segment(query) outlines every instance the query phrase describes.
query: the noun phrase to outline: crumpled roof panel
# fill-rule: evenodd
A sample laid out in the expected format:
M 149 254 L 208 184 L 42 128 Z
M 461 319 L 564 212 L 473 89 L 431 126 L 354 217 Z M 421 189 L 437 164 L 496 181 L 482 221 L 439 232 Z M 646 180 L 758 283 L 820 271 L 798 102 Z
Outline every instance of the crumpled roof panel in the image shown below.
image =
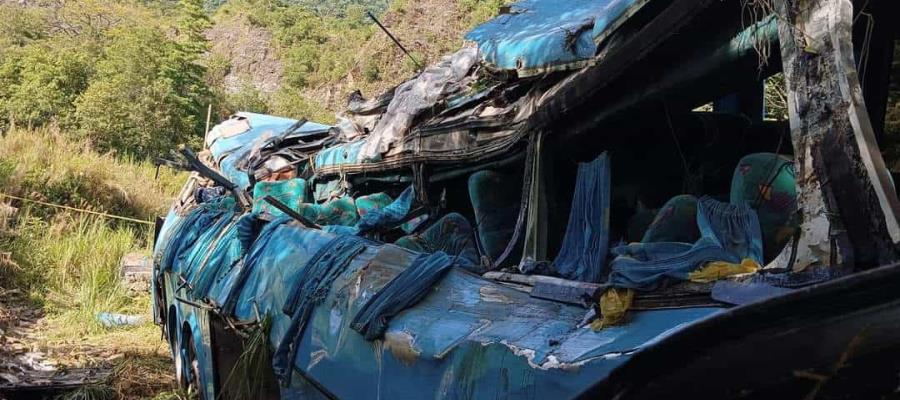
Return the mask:
M 262 137 L 271 137 L 284 133 L 290 127 L 299 121 L 294 119 L 262 114 L 246 112 L 237 112 L 234 116 L 211 129 L 206 141 L 209 148 L 213 155 L 214 159 L 218 160 L 230 153 L 249 148 Z M 295 133 L 313 132 L 330 129 L 330 126 L 309 121 L 296 129 Z M 243 130 L 229 129 L 232 125 L 237 125 L 238 121 Z
M 290 128 L 299 122 L 295 119 L 245 112 L 238 112 L 228 120 L 212 128 L 206 138 L 206 142 L 214 160 L 218 165 L 224 176 L 242 188 L 248 188 L 250 183 L 247 172 L 238 167 L 242 160 L 246 159 L 254 148 L 260 146 L 266 141 L 276 137 L 282 137 L 289 133 L 295 135 L 312 132 L 328 130 L 330 126 L 309 121 L 289 132 Z
M 548 71 L 581 67 L 594 56 L 597 48 L 594 39 L 603 36 L 617 26 L 616 22 L 644 4 L 647 0 L 523 0 L 512 5 L 509 11 L 475 28 L 466 35 L 466 39 L 477 43 L 485 64 L 496 69 L 517 71 L 520 76 L 536 75 Z

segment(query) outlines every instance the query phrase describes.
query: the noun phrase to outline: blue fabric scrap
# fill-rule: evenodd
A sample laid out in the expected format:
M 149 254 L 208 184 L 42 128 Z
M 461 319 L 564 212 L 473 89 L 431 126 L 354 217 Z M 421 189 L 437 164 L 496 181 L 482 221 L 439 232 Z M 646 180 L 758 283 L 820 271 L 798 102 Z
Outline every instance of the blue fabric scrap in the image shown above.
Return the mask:
M 353 236 L 337 236 L 319 250 L 306 264 L 295 281 L 299 283 L 292 291 L 288 297 L 283 309 L 284 313 L 291 316 L 291 323 L 273 355 L 272 362 L 275 374 L 283 386 L 290 386 L 292 367 L 300 341 L 309 318 L 314 309 L 327 295 L 335 278 L 349 265 L 351 260 L 365 250 L 368 242 L 364 239 Z
M 558 275 L 567 279 L 589 282 L 599 282 L 602 278 L 606 261 L 609 239 L 610 171 L 609 158 L 605 152 L 593 161 L 579 164 L 573 201 L 566 231 L 560 252 L 551 266 Z
M 374 340 L 382 336 L 387 328 L 389 320 L 404 310 L 415 305 L 424 298 L 441 279 L 449 268 L 463 260 L 463 266 L 472 267 L 465 259 L 454 258 L 443 252 L 421 255 L 408 267 L 368 300 L 357 313 L 351 323 L 352 328 L 363 335 L 368 340 Z
M 255 266 L 259 261 L 264 253 L 267 246 L 277 228 L 294 220 L 288 216 L 282 216 L 268 223 L 260 232 L 256 240 L 243 260 L 244 264 L 235 282 L 229 291 L 222 306 L 221 313 L 227 316 L 233 316 L 237 301 L 244 284 Z
M 760 263 L 762 255 L 761 234 L 755 211 L 747 206 L 722 203 L 708 197 L 699 199 L 697 211 L 697 221 L 702 236 L 695 244 L 668 242 L 636 243 L 614 248 L 612 252 L 617 256 L 611 263 L 611 271 L 608 282 L 614 287 L 642 290 L 654 290 L 667 278 L 687 280 L 688 274 L 708 262 L 719 261 L 738 263 L 744 258 L 751 258 Z
M 250 247 L 255 239 L 257 232 L 257 218 L 255 214 L 247 213 L 240 217 L 227 227 L 221 238 L 218 240 L 201 270 L 196 273 L 192 281 L 193 289 L 192 295 L 196 299 L 205 299 L 218 273 L 223 271 L 222 265 L 230 265 L 239 261 Z
M 219 220 L 222 215 L 233 212 L 235 204 L 232 197 L 223 197 L 201 205 L 190 211 L 183 221 L 172 234 L 173 240 L 166 248 L 161 263 L 161 270 L 172 270 L 176 265 L 180 265 L 183 259 L 201 236 L 209 227 Z
M 721 247 L 742 259 L 749 258 L 761 264 L 763 262 L 762 235 L 756 211 L 747 204 L 731 204 L 716 201 L 710 198 L 701 198 L 698 203 L 698 209 L 697 218 L 701 236 L 712 239 Z

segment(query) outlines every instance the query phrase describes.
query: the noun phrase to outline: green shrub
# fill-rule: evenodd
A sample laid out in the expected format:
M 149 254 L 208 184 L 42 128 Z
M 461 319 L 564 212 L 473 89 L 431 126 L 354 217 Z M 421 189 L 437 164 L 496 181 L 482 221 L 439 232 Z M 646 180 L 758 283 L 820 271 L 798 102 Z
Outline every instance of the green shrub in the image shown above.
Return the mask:
M 46 20 L 46 10 L 34 7 L 25 7 L 17 5 L 5 3 L 0 3 L 0 21 L 0 60 L 4 55 L 4 49 L 19 46 L 24 46 L 33 41 L 44 39 L 48 36 L 48 32 Z
M 370 63 L 365 66 L 363 72 L 364 77 L 367 82 L 374 82 L 378 80 L 380 76 L 380 69 L 378 65 L 374 63 Z
M 319 103 L 306 98 L 298 90 L 289 88 L 282 88 L 274 94 L 272 108 L 271 110 L 274 114 L 297 119 L 304 118 L 313 121 L 324 123 L 334 123 L 335 119 L 334 114 L 325 108 Z
M 11 57 L 5 57 L 0 65 L 0 109 L 0 115 L 14 120 L 21 124 L 32 126 L 41 125 L 55 119 L 65 122 L 70 118 L 74 108 L 73 103 L 75 99 L 86 87 L 92 71 L 92 54 L 83 48 L 71 44 L 42 41 L 19 48 L 10 49 Z
M 258 90 L 248 81 L 244 81 L 239 90 L 233 93 L 226 93 L 220 101 L 224 101 L 225 107 L 232 113 L 239 111 L 243 111 L 259 113 L 268 113 L 270 109 L 266 95 Z
M 203 120 L 198 98 L 191 88 L 196 85 L 192 78 L 179 75 L 191 61 L 179 55 L 178 44 L 168 39 L 163 32 L 150 28 L 139 28 L 115 30 L 110 35 L 110 43 L 105 50 L 104 58 L 98 62 L 96 76 L 82 95 L 77 99 L 75 116 L 82 136 L 87 138 L 102 151 L 116 150 L 124 154 L 142 157 L 165 154 L 182 142 L 199 142 Z

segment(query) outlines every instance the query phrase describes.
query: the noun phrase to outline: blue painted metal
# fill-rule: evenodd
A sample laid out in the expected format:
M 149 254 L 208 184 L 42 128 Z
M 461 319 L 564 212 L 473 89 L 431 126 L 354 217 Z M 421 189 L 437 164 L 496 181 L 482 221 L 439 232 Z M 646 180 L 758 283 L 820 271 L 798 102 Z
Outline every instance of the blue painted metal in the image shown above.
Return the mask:
M 260 145 L 267 140 L 284 137 L 290 127 L 294 126 L 298 121 L 293 119 L 245 112 L 240 112 L 235 115 L 246 118 L 250 126 L 249 130 L 233 136 L 219 138 L 209 145 L 209 149 L 214 158 L 218 163 L 222 174 L 240 187 L 245 189 L 249 187 L 249 178 L 246 171 L 242 170 L 239 165 L 240 161 L 244 160 L 254 147 Z M 313 122 L 307 122 L 291 133 L 294 136 L 305 133 L 327 130 L 330 126 Z M 220 129 L 217 125 L 213 130 Z
M 316 168 L 362 163 L 361 151 L 366 142 L 364 139 L 352 142 L 337 145 L 321 150 L 315 157 L 315 164 Z
M 383 340 L 372 343 L 350 328 L 350 322 L 373 295 L 411 264 L 418 254 L 392 245 L 368 244 L 332 282 L 325 298 L 310 312 L 308 325 L 298 340 L 293 364 L 294 368 L 342 398 L 381 397 L 391 398 L 454 397 L 470 394 L 478 398 L 499 393 L 516 397 L 531 393 L 539 395 L 571 396 L 607 374 L 648 341 L 660 338 L 687 323 L 714 313 L 717 309 L 668 310 L 636 313 L 629 324 L 597 333 L 577 326 L 583 317 L 584 309 L 537 299 L 462 271 L 451 270 L 420 303 L 400 313 L 391 320 Z M 254 321 L 261 315 L 274 316 L 270 340 L 273 348 L 290 336 L 291 317 L 282 311 L 290 296 L 302 279 L 304 268 L 313 256 L 335 239 L 334 235 L 304 228 L 292 223 L 279 223 L 264 237 L 267 245 L 254 244 L 255 256 L 251 266 L 243 270 L 245 280 L 230 279 L 230 293 L 239 293 L 232 316 L 239 321 Z M 346 385 L 347 376 L 353 376 L 354 385 Z M 306 381 L 300 378 L 294 385 L 304 385 Z M 418 382 L 412 391 L 410 382 Z
M 524 0 L 512 5 L 509 11 L 475 28 L 466 35 L 466 39 L 473 41 L 478 45 L 485 64 L 497 69 L 516 70 L 520 76 L 534 75 L 550 70 L 571 68 L 584 66 L 586 61 L 594 57 L 597 47 L 594 39 L 605 35 L 616 27 L 618 22 L 643 5 L 647 1 L 637 0 L 583 0 L 561 1 Z
M 244 112 L 239 112 L 235 114 L 240 117 L 246 118 L 250 126 L 249 130 L 233 136 L 220 138 L 210 144 L 209 148 L 212 153 L 214 158 L 218 160 L 225 155 L 231 153 L 246 149 L 259 139 L 267 135 L 277 135 L 282 134 L 285 130 L 299 121 L 294 119 L 254 113 Z M 327 125 L 312 122 L 307 122 L 300 127 L 297 132 L 311 132 L 331 128 Z M 212 131 L 218 130 L 220 126 L 212 127 Z

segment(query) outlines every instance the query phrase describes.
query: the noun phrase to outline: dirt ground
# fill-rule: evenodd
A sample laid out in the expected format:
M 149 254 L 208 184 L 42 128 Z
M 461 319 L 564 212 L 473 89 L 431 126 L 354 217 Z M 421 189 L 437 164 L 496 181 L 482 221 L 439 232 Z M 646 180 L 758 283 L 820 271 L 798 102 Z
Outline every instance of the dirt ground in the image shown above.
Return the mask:
M 173 377 L 174 373 L 170 355 L 157 327 L 147 322 L 137 326 L 110 329 L 100 334 L 80 336 L 66 335 L 70 327 L 61 326 L 62 322 L 47 316 L 41 308 L 28 300 L 25 294 L 15 289 L 0 289 L 0 399 L 33 398 L 64 398 L 129 399 L 180 399 Z

